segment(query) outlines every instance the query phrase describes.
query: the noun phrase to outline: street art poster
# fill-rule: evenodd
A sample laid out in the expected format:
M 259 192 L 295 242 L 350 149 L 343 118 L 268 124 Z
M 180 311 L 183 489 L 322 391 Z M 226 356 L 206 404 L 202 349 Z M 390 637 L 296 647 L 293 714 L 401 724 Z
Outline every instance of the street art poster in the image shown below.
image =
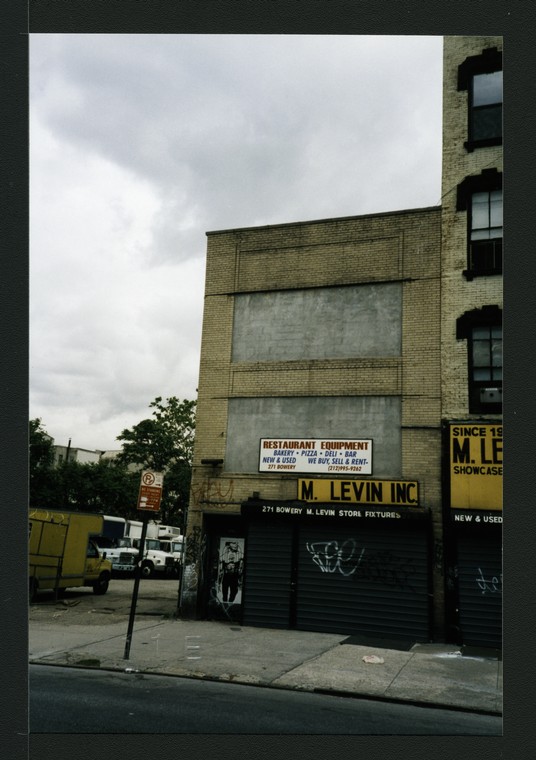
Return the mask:
M 242 600 L 242 591 L 244 564 L 244 539 L 232 537 L 221 537 L 219 546 L 218 569 L 216 588 L 216 597 L 221 604 L 225 605 L 240 605 Z

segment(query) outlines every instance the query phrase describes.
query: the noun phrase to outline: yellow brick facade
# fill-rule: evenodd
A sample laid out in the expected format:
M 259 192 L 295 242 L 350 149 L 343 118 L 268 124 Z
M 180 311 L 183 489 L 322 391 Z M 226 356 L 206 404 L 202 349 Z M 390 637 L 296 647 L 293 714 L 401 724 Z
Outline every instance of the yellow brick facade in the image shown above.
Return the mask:
M 281 473 L 245 473 L 228 471 L 225 462 L 228 403 L 232 398 L 287 397 L 395 396 L 401 399 L 401 472 L 394 475 L 420 483 L 421 505 L 431 511 L 434 539 L 441 544 L 440 449 L 441 388 L 440 365 L 440 209 L 436 207 L 409 211 L 208 233 L 205 300 L 200 371 L 196 438 L 188 532 L 200 532 L 206 515 L 239 515 L 241 504 L 257 492 L 263 499 L 296 500 L 298 476 Z M 313 360 L 232 362 L 234 300 L 237 294 L 395 282 L 401 286 L 401 348 L 398 356 L 330 358 Z M 435 569 L 436 622 L 441 623 L 442 579 L 440 562 Z M 199 570 L 184 578 L 193 594 L 197 589 Z M 212 465 L 208 460 L 222 460 L 222 465 Z
M 478 55 L 487 48 L 496 48 L 502 52 L 502 37 L 446 37 L 444 44 L 442 200 L 442 280 L 441 284 L 442 296 L 442 394 L 443 414 L 445 418 L 465 418 L 469 415 L 467 396 L 467 343 L 456 339 L 456 320 L 465 312 L 488 304 L 502 306 L 503 298 L 503 287 L 502 276 L 480 277 L 468 282 L 463 273 L 467 266 L 467 213 L 456 211 L 456 193 L 458 185 L 466 178 L 480 174 L 483 169 L 495 168 L 502 172 L 503 166 L 502 145 L 483 147 L 469 151 L 463 146 L 467 139 L 467 91 L 459 91 L 457 85 L 458 67 L 469 57 Z

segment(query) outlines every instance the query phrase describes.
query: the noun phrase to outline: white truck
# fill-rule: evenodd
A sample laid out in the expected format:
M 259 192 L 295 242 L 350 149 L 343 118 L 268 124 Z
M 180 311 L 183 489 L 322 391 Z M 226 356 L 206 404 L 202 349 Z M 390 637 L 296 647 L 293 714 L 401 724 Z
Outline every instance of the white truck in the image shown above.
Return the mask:
M 174 558 L 175 564 L 182 567 L 183 561 L 184 541 L 182 535 L 177 537 L 159 539 L 160 545 L 163 550 L 171 554 Z
M 167 539 L 174 538 L 181 539 L 182 537 L 181 528 L 177 526 L 165 525 L 158 523 L 156 524 L 157 530 L 157 538 L 162 539 Z
M 112 563 L 112 569 L 114 573 L 129 574 L 134 572 L 139 561 L 139 549 L 141 540 L 142 522 L 126 520 L 124 535 L 119 538 L 113 538 L 102 536 L 95 539 L 98 547 L 106 551 L 106 556 Z M 148 522 L 143 559 L 141 563 L 141 571 L 142 577 L 151 577 L 155 575 L 170 576 L 176 574 L 176 563 L 172 554 L 162 549 L 159 540 L 153 537 L 157 532 L 157 524 L 153 522 Z
M 184 538 L 179 527 L 167 525 L 158 524 L 158 536 L 162 549 L 172 554 L 175 560 L 177 572 L 179 573 L 183 563 L 184 543 Z

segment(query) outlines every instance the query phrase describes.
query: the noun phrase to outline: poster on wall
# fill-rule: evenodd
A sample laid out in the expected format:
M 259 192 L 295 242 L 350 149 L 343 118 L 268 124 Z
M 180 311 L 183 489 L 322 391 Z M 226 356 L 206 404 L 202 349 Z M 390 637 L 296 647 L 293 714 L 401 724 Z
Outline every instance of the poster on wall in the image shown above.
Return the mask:
M 366 475 L 372 474 L 372 439 L 340 439 L 336 440 L 318 439 L 288 439 L 262 438 L 260 444 L 259 472 L 277 472 L 320 473 Z
M 221 603 L 225 605 L 240 605 L 242 600 L 243 573 L 244 567 L 244 538 L 222 537 L 220 541 L 219 549 L 217 578 L 215 592 L 216 599 Z

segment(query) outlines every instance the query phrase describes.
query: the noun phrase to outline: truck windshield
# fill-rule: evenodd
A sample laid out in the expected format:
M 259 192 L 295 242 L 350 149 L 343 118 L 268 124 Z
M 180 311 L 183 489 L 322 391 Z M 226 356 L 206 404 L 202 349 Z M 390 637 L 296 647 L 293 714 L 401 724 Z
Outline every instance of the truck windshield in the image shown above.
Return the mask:
M 116 544 L 114 540 L 104 536 L 94 536 L 93 541 L 98 547 L 103 548 L 114 548 Z

